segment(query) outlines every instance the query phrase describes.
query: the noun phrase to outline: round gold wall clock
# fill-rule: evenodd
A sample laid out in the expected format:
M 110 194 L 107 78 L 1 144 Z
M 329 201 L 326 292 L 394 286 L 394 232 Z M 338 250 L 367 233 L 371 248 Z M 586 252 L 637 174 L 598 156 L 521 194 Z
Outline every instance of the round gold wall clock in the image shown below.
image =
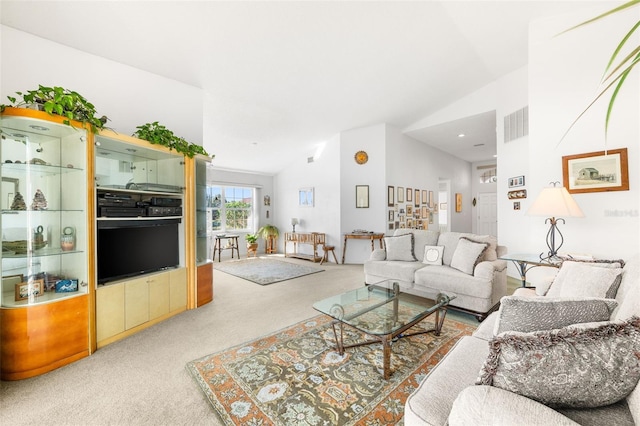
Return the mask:
M 368 160 L 368 154 L 364 151 L 361 150 L 361 151 L 356 152 L 355 156 L 354 156 L 356 163 L 361 164 L 365 164 Z

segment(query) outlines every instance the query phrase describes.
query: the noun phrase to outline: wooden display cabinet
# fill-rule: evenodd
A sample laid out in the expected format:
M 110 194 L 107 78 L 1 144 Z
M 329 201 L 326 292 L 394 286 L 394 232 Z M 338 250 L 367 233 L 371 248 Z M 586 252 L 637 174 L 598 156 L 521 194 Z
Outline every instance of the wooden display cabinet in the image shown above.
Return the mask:
M 92 229 L 88 226 L 92 211 L 88 206 L 91 192 L 92 162 L 87 160 L 93 155 L 93 135 L 85 131 L 80 123 L 73 123 L 75 127 L 62 124 L 62 117 L 52 117 L 43 112 L 26 109 L 7 108 L 0 117 L 0 129 L 2 136 L 0 155 L 0 172 L 2 183 L 0 194 L 2 241 L 0 308 L 0 378 L 4 380 L 23 379 L 44 373 L 89 355 L 91 351 L 90 338 L 91 296 L 92 271 L 87 248 L 92 246 Z

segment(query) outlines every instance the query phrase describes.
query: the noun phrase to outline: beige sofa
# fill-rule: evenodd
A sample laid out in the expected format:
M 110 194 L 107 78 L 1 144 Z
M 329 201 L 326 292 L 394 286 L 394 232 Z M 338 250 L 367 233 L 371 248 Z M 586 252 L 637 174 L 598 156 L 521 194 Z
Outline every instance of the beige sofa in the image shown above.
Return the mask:
M 480 326 L 472 336 L 463 337 L 427 376 L 405 402 L 405 426 L 424 425 L 572 425 L 629 425 L 640 424 L 640 390 L 637 384 L 630 383 L 631 393 L 619 402 L 595 408 L 551 408 L 552 404 L 545 405 L 535 400 L 496 386 L 476 385 L 490 353 L 490 345 L 495 345 L 517 332 L 507 332 L 494 336 L 495 332 L 500 332 L 508 310 L 504 308 L 507 302 L 530 302 L 534 304 L 552 302 L 552 296 L 536 296 L 535 290 L 518 289 L 515 294 L 504 299 L 500 311 L 492 313 Z M 640 257 L 634 256 L 622 269 L 622 280 L 615 296 L 616 306 L 611 314 L 607 311 L 605 315 L 618 322 L 640 315 Z M 556 330 L 522 333 L 525 338 L 577 330 L 611 326 L 609 322 L 564 326 Z M 636 363 L 635 369 L 639 370 L 640 336 L 636 322 L 636 332 L 622 338 L 622 343 L 630 346 L 635 355 L 624 358 Z M 611 371 L 621 370 L 619 364 L 614 364 L 614 354 L 620 352 L 606 347 L 606 355 L 600 358 L 580 357 L 580 361 L 596 363 L 600 367 L 612 364 Z M 598 393 L 605 392 L 598 387 L 611 382 L 617 387 L 617 380 L 606 380 L 598 377 L 592 363 L 582 371 L 598 380 L 597 385 L 578 388 L 585 390 L 592 388 Z M 562 315 L 537 315 L 524 321 L 530 329 L 550 330 L 541 326 L 536 322 L 555 321 Z M 527 369 L 527 375 L 519 380 L 540 382 L 541 378 L 532 376 Z M 562 283 L 561 274 L 565 268 L 576 262 L 566 262 L 555 279 Z M 506 363 L 506 368 L 517 368 L 519 363 Z M 522 309 L 515 314 L 523 315 L 532 313 Z M 584 273 L 580 280 L 579 285 L 589 278 Z M 566 302 L 566 294 L 554 299 Z M 558 288 L 555 281 L 550 288 Z M 545 354 L 537 359 L 545 359 Z M 572 376 L 568 375 L 569 380 L 574 380 Z
M 402 291 L 425 297 L 431 297 L 439 292 L 453 293 L 457 297 L 449 303 L 451 308 L 474 314 L 480 321 L 497 308 L 500 298 L 507 294 L 506 277 L 507 262 L 497 258 L 506 253 L 506 247 L 497 245 L 495 237 L 477 235 L 468 233 L 430 231 L 426 230 L 397 229 L 392 237 L 385 237 L 385 248 L 374 250 L 364 265 L 365 279 L 366 284 L 375 284 L 387 280 L 397 280 L 401 283 Z M 452 260 L 457 267 L 454 259 L 461 237 L 466 244 L 471 240 L 486 244 L 486 248 L 479 259 L 471 259 L 472 264 L 464 273 L 464 264 L 458 269 L 452 266 Z M 387 251 L 391 249 L 390 244 L 398 238 L 403 238 L 413 235 L 412 256 L 402 257 L 402 255 L 392 258 L 404 260 L 391 260 Z M 441 265 L 425 264 L 425 247 L 441 247 Z

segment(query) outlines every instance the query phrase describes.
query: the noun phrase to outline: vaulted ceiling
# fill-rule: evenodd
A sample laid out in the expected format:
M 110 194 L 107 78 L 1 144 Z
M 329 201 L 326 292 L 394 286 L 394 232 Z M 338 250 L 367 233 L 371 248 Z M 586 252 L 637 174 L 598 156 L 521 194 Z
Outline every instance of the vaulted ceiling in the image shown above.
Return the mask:
M 205 147 L 216 155 L 215 166 L 275 173 L 291 161 L 290 156 L 309 156 L 318 144 L 342 131 L 385 122 L 403 129 L 469 93 L 526 64 L 528 23 L 531 19 L 560 14 L 596 3 L 581 1 L 378 1 L 275 2 L 165 1 L 1 1 L 0 6 L 2 24 L 84 51 L 201 88 L 205 93 Z M 488 159 L 495 151 L 495 116 L 489 112 L 469 121 L 463 119 L 432 129 L 412 129 L 410 135 L 470 161 Z M 464 141 L 444 142 L 449 133 L 466 133 Z M 485 143 L 480 156 L 472 145 Z M 466 129 L 464 124 L 473 125 L 479 136 Z

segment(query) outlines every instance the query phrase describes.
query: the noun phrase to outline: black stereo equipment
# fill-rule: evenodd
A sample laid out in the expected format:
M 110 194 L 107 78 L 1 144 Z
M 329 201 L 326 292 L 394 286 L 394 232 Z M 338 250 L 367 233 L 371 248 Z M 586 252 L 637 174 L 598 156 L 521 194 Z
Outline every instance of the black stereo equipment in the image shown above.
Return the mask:
M 130 198 L 122 197 L 98 197 L 98 207 L 118 207 L 127 208 L 136 207 L 136 201 Z
M 150 202 L 151 206 L 173 207 L 177 207 L 181 206 L 182 202 L 183 201 L 179 198 L 171 198 L 155 197 L 151 197 Z
M 164 216 L 182 216 L 182 207 L 168 207 L 154 206 L 150 206 L 146 208 L 147 216 L 153 217 Z
M 145 211 L 143 208 L 129 207 L 99 207 L 99 215 L 103 217 L 140 217 L 145 216 Z

